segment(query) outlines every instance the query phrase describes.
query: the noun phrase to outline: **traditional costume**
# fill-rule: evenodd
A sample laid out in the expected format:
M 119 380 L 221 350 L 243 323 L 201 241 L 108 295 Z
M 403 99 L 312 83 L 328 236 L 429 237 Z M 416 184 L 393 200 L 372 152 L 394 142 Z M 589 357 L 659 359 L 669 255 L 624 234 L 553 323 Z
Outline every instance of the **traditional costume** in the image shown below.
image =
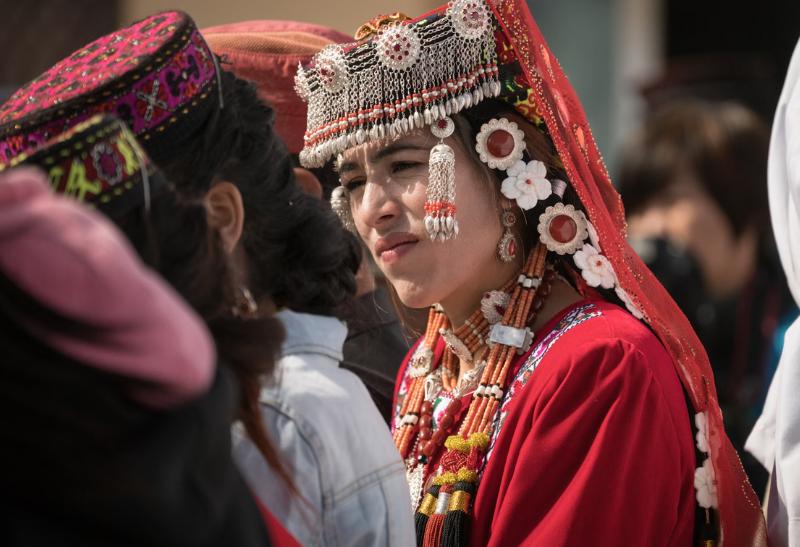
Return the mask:
M 552 143 L 562 165 L 554 172 L 527 153 L 524 131 L 504 116 L 486 121 L 477 136 L 474 150 L 488 167 L 503 173 L 500 192 L 524 211 L 538 210 L 538 244 L 529 252 L 518 278 L 486 294 L 478 310 L 455 329 L 438 306 L 431 308 L 426 332 L 400 370 L 393 428 L 396 443 L 406 461 L 419 545 L 689 545 L 694 532 L 707 545 L 762 545 L 765 531 L 757 499 L 725 434 L 708 360 L 692 329 L 673 301 L 625 242 L 624 210 L 603 164 L 578 99 L 522 0 L 457 0 L 413 21 L 399 14 L 376 18 L 358 30 L 356 43 L 327 47 L 297 73 L 297 92 L 308 101 L 308 123 L 301 163 L 318 167 L 352 146 L 394 139 L 418 130 L 429 130 L 440 141 L 430 152 L 424 223 L 431 240 L 444 242 L 459 235 L 453 151 L 444 140 L 454 133 L 454 116 L 495 98 L 511 106 Z M 529 329 L 555 274 L 550 264 L 569 265 L 566 274 L 585 299 L 557 314 L 535 333 Z M 520 247 L 511 229 L 515 215 L 504 213 L 498 260 L 514 261 Z M 331 202 L 347 226 L 353 228 L 347 188 L 339 187 Z M 458 365 L 477 355 L 485 356 L 458 382 Z M 576 195 L 579 207 L 566 202 L 567 189 Z

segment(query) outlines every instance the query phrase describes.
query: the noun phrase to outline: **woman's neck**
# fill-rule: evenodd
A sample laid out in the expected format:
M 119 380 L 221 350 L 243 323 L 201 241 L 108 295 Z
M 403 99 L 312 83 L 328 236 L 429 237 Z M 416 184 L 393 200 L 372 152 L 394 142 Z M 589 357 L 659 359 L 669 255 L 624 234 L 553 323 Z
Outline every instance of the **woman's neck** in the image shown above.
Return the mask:
M 486 292 L 498 289 L 514 277 L 518 275 L 521 269 L 521 260 L 509 263 L 502 263 L 496 260 L 496 267 L 482 269 L 486 273 L 477 279 L 473 279 L 467 286 L 455 291 L 439 302 L 454 329 L 462 325 L 480 305 L 482 297 Z
M 580 301 L 583 297 L 567 282 L 560 277 L 554 277 L 549 296 L 544 300 L 541 308 L 534 318 L 530 327 L 535 332 L 564 309 Z M 458 380 L 460 382 L 464 374 L 473 369 L 487 353 L 485 347 L 478 350 L 471 361 L 460 360 Z M 502 281 L 479 292 L 477 302 L 472 307 L 460 313 L 465 314 L 460 323 L 450 323 L 455 326 L 460 325 L 477 307 L 484 292 L 488 290 L 493 290 L 503 285 L 511 277 L 510 275 Z M 451 317 L 447 308 L 443 306 L 449 319 Z M 516 275 L 516 271 L 511 275 Z

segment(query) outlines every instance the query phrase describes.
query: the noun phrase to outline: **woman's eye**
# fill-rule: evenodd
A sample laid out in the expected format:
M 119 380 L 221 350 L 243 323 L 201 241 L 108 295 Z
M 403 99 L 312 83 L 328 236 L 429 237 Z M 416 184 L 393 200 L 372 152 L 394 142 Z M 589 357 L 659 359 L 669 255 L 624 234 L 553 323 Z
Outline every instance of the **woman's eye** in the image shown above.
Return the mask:
M 346 188 L 350 192 L 351 192 L 360 187 L 364 185 L 366 181 L 364 178 L 352 178 L 354 179 L 340 181 L 340 184 Z
M 401 161 L 399 162 L 393 162 L 391 166 L 392 172 L 395 173 L 409 170 L 418 167 L 423 164 L 419 162 L 407 161 Z

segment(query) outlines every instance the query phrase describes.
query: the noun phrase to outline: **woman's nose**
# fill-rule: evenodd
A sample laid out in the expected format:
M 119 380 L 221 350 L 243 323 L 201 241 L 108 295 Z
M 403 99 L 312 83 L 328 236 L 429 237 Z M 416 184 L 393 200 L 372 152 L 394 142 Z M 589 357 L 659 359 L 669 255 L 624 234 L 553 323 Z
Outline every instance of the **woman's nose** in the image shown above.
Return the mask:
M 354 212 L 354 217 L 358 224 L 359 220 L 370 227 L 378 229 L 391 222 L 398 214 L 398 208 L 396 200 L 387 192 L 386 185 L 369 182 L 365 185 L 363 195 L 359 206 Z

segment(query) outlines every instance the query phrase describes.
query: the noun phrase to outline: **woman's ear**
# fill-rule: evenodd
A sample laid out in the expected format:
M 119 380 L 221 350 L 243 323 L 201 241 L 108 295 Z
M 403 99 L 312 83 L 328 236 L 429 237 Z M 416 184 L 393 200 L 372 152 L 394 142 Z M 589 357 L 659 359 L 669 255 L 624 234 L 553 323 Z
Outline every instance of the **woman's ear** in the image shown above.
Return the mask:
M 242 235 L 245 213 L 241 194 L 234 184 L 223 180 L 213 185 L 207 193 L 204 200 L 208 215 L 209 223 L 219 234 L 225 251 L 230 254 L 236 247 Z

